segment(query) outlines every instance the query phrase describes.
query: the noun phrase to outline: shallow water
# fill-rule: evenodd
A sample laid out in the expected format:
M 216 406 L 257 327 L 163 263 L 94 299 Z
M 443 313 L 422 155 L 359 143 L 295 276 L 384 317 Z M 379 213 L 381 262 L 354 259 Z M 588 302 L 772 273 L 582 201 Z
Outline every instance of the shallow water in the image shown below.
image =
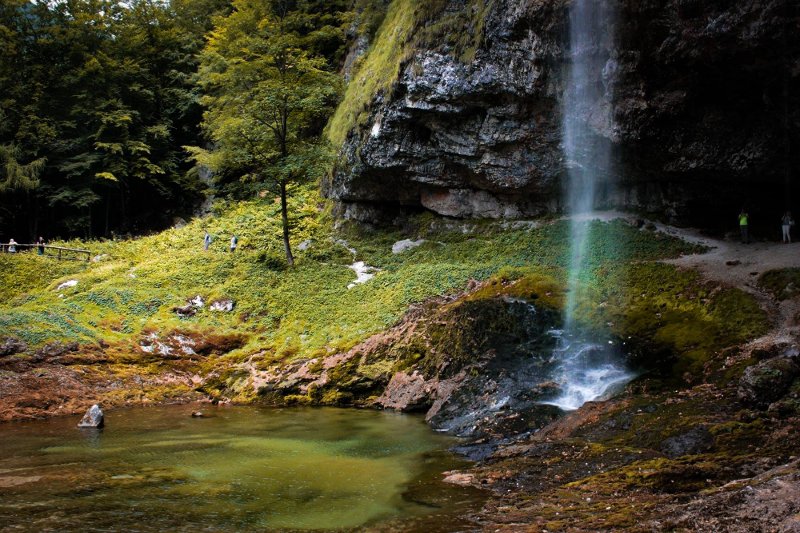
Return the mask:
M 177 531 L 310 530 L 365 529 L 408 531 L 447 531 L 468 528 L 462 516 L 480 506 L 481 495 L 476 491 L 441 483 L 441 471 L 465 465 L 446 451 L 455 441 L 432 432 L 420 418 L 385 412 L 336 409 L 266 409 L 251 407 L 222 407 L 207 409 L 209 418 L 191 418 L 189 405 L 107 411 L 104 431 L 76 429 L 77 417 L 0 425 L 0 530 Z

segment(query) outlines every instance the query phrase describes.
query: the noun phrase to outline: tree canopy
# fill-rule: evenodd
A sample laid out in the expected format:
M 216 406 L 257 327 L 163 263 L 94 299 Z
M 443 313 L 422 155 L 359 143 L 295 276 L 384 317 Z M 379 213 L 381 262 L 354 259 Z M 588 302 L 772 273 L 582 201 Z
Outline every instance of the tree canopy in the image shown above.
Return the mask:
M 110 236 L 115 233 L 137 233 L 169 225 L 175 215 L 191 212 L 209 186 L 201 167 L 214 169 L 214 185 L 219 194 L 242 197 L 269 191 L 285 200 L 294 184 L 320 176 L 331 156 L 320 134 L 339 98 L 342 86 L 338 72 L 347 43 L 346 32 L 353 24 L 352 0 L 29 0 L 3 0 L 0 9 L 0 239 L 48 236 Z M 286 220 L 287 257 L 291 260 Z
M 335 61 L 345 42 L 346 12 L 335 2 L 236 0 L 231 15 L 218 22 L 201 57 L 200 82 L 205 94 L 202 101 L 206 109 L 203 124 L 214 149 L 190 148 L 197 160 L 224 175 L 240 176 L 242 181 L 256 188 L 268 191 L 280 198 L 283 217 L 283 237 L 287 260 L 291 264 L 293 260 L 289 239 L 289 224 L 286 203 L 289 188 L 305 180 L 319 176 L 330 159 L 331 150 L 321 133 L 340 96 L 341 84 Z
M 110 0 L 5 0 L 0 6 L 0 152 L 0 233 L 85 235 L 105 235 L 156 227 L 169 222 L 169 215 L 190 204 L 201 189 L 181 146 L 199 142 L 199 94 L 194 78 L 205 35 L 212 27 L 212 17 L 229 11 L 229 0 L 131 0 L 124 3 Z

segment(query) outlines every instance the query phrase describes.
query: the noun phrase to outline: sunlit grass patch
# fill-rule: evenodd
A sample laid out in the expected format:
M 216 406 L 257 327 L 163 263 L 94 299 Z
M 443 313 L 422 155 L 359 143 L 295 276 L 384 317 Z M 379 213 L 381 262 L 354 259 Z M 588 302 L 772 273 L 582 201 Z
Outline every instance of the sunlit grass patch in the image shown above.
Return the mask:
M 287 268 L 281 254 L 279 210 L 272 199 L 217 206 L 216 214 L 152 236 L 132 240 L 74 243 L 90 249 L 100 260 L 79 266 L 70 264 L 48 276 L 29 273 L 38 260 L 12 261 L 3 276 L 25 280 L 26 292 L 0 308 L 0 321 L 4 334 L 19 337 L 34 347 L 56 341 L 128 343 L 136 353 L 143 335 L 187 329 L 242 335 L 243 345 L 232 354 L 238 361 L 252 353 L 263 353 L 266 359 L 283 362 L 343 351 L 396 323 L 412 304 L 443 294 L 462 292 L 471 280 L 499 279 L 507 296 L 521 297 L 556 310 L 562 306 L 569 250 L 566 242 L 570 224 L 561 220 L 532 228 L 508 229 L 499 224 L 475 222 L 472 231 L 434 229 L 428 216 L 418 218 L 413 234 L 346 227 L 336 231 L 313 189 L 299 189 L 294 196 L 296 267 Z M 625 337 L 647 339 L 649 345 L 679 354 L 676 370 L 696 372 L 719 347 L 759 333 L 766 322 L 749 296 L 701 284 L 694 274 L 649 261 L 695 251 L 692 245 L 618 221 L 591 223 L 592 247 L 577 316 L 586 327 Z M 373 280 L 347 288 L 357 277 L 348 266 L 357 259 L 376 269 Z M 410 237 L 427 239 L 421 246 L 393 255 L 392 243 Z M 205 304 L 193 310 L 193 316 L 179 316 L 175 311 L 199 295 Z M 210 303 L 227 298 L 236 302 L 231 312 L 210 310 Z M 227 253 L 227 239 L 235 233 L 242 243 L 236 254 Z M 204 251 L 202 243 L 205 230 L 216 237 L 209 251 Z M 78 285 L 57 290 L 60 283 L 75 279 Z M 309 245 L 304 251 L 296 248 L 303 240 Z

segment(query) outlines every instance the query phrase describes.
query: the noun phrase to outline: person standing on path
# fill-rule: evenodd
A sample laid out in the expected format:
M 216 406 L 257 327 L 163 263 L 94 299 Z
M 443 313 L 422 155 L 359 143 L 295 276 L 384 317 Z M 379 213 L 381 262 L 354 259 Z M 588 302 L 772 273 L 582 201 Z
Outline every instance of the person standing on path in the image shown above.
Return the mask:
M 37 247 L 37 252 L 40 256 L 44 255 L 45 249 L 45 242 L 42 236 L 40 236 L 37 241 L 36 243 Z
M 742 209 L 739 215 L 739 223 L 741 235 L 741 240 L 743 244 L 749 244 L 749 226 L 748 215 L 745 209 Z
M 12 238 L 11 238 L 8 244 L 8 252 L 11 253 L 16 253 L 16 246 L 18 243 Z
M 794 224 L 790 211 L 786 211 L 782 218 L 782 243 L 791 243 L 790 229 Z
M 204 250 L 207 252 L 211 243 L 211 238 L 210 234 L 206 231 L 205 233 L 204 240 Z
M 235 252 L 236 249 L 238 244 L 238 239 L 236 235 L 231 236 L 230 245 L 230 251 L 231 253 Z

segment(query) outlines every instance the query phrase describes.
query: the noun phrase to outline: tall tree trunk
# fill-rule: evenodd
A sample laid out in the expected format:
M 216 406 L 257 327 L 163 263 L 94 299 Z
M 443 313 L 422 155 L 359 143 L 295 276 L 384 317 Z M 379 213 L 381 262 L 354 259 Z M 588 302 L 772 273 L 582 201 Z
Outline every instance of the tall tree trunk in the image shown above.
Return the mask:
M 110 191 L 106 200 L 105 211 L 105 215 L 104 230 L 103 235 L 108 238 L 109 232 L 109 223 L 111 207 L 111 196 Z
M 32 226 L 31 230 L 33 242 L 38 238 L 40 230 L 39 231 L 40 221 L 40 203 L 38 194 L 34 193 L 33 200 L 33 209 Z
M 36 233 L 36 214 L 35 207 L 32 200 L 30 191 L 26 191 L 25 195 L 26 199 L 26 212 L 29 215 L 27 221 L 28 242 L 35 242 L 36 237 L 31 236 Z
M 282 219 L 283 237 L 284 244 L 287 262 L 290 266 L 294 266 L 294 261 L 291 249 L 289 238 L 288 210 L 287 205 L 287 198 L 286 183 L 282 181 L 280 184 L 281 208 Z
M 121 228 L 126 228 L 129 232 L 127 217 L 127 206 L 128 198 L 126 185 L 124 183 L 119 185 L 120 205 L 120 215 L 117 224 L 117 232 Z

